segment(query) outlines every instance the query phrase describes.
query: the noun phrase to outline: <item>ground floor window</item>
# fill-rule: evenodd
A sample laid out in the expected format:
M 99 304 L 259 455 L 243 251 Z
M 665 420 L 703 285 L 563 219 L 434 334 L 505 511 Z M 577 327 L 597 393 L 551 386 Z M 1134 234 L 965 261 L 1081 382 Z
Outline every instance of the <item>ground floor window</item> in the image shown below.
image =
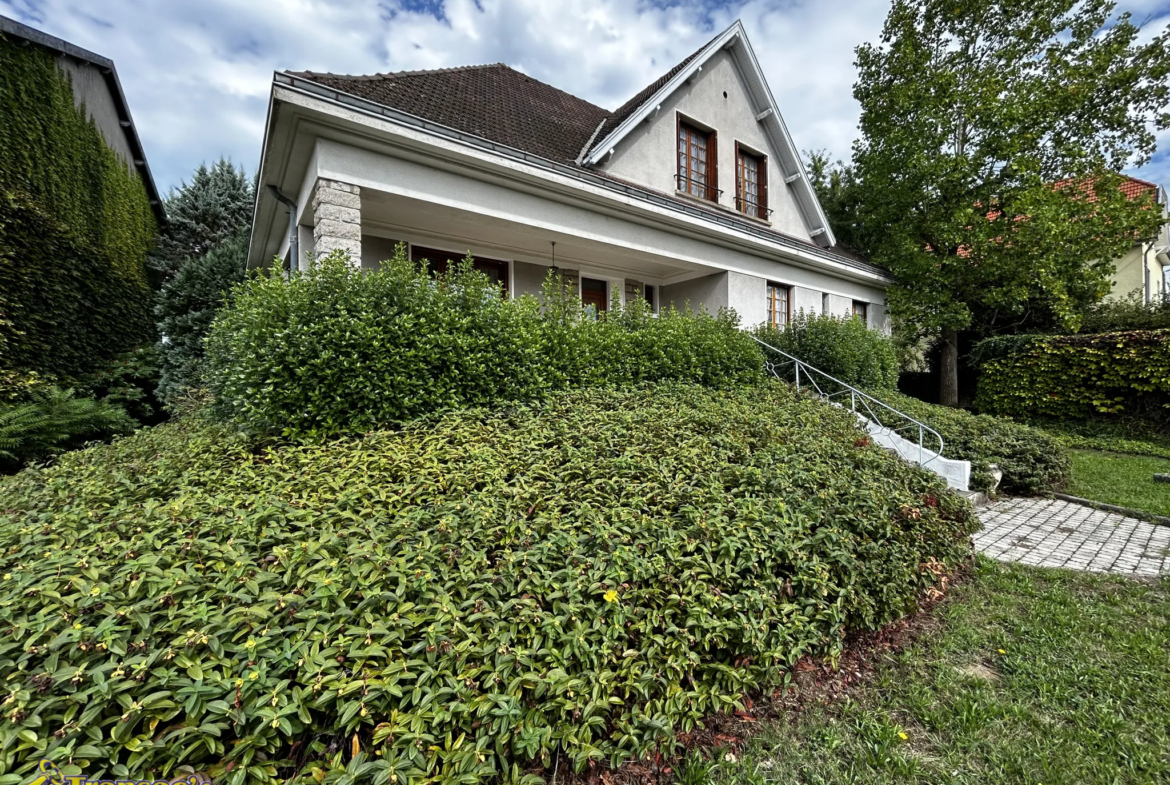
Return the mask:
M 657 310 L 655 285 L 650 284 L 644 284 L 644 298 L 651 312 L 653 313 Z
M 868 324 L 868 304 L 861 301 L 854 300 L 852 303 L 852 315 L 864 323 Z
M 582 277 L 580 280 L 582 305 L 593 310 L 597 314 L 607 311 L 608 303 L 608 290 L 607 281 Z
M 772 327 L 784 327 L 790 322 L 790 315 L 791 287 L 773 282 L 767 282 L 767 324 Z
M 426 261 L 429 271 L 435 275 L 440 275 L 446 272 L 450 265 L 460 262 L 466 256 L 467 252 L 460 253 L 419 246 L 412 244 L 410 255 L 412 262 Z M 478 257 L 473 257 L 473 268 L 486 275 L 491 280 L 499 285 L 506 294 L 510 289 L 509 285 L 508 262 L 504 261 Z

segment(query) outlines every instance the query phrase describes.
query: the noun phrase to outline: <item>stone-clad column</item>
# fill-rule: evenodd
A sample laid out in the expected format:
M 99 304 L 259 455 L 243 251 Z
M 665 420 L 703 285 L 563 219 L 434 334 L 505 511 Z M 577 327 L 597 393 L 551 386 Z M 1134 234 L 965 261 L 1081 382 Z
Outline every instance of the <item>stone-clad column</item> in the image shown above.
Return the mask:
M 319 179 L 313 196 L 312 207 L 314 218 L 313 236 L 314 240 L 314 258 L 319 259 L 330 254 L 334 249 L 348 252 L 351 263 L 355 266 L 361 266 L 361 213 L 360 190 L 358 186 L 333 180 Z

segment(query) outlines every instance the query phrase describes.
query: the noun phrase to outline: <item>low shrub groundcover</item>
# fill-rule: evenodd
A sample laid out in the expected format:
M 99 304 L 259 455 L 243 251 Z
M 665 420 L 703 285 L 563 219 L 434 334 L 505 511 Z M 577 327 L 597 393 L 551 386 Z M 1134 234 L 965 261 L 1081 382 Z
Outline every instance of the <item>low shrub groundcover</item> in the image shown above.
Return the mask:
M 1061 489 L 1070 477 L 1070 461 L 1068 451 L 1058 439 L 1042 430 L 999 417 L 974 414 L 968 411 L 930 404 L 898 393 L 882 393 L 882 400 L 897 409 L 927 424 L 939 432 L 945 443 L 943 454 L 949 458 L 969 461 L 972 466 L 971 487 L 983 490 L 990 488 L 993 482 L 990 467 L 994 463 L 1004 473 L 998 490 L 1010 493 L 1029 495 Z
M 253 278 L 234 289 L 231 303 L 216 319 L 207 342 L 207 377 L 222 413 L 254 432 L 311 441 L 342 433 L 356 433 L 449 407 L 495 405 L 503 401 L 530 400 L 555 390 L 598 384 L 630 384 L 674 380 L 720 387 L 762 380 L 762 360 L 753 340 L 738 330 L 734 314 L 709 315 L 669 310 L 654 319 L 639 298 L 624 309 L 615 305 L 605 319 L 590 319 L 583 313 L 578 297 L 552 277 L 546 282 L 543 303 L 534 297 L 502 298 L 497 285 L 465 263 L 436 279 L 407 259 L 402 245 L 394 257 L 372 271 L 352 267 L 345 256 L 337 253 L 287 282 L 276 276 Z
M 537 781 L 533 771 L 644 756 L 710 712 L 732 708 L 744 693 L 784 683 L 799 657 L 839 654 L 846 630 L 874 628 L 905 613 L 941 573 L 965 558 L 976 522 L 969 507 L 933 476 L 866 442 L 850 415 L 774 384 L 724 391 L 674 384 L 618 391 L 598 387 L 503 409 L 448 412 L 404 427 L 321 444 L 253 449 L 238 432 L 191 418 L 63 457 L 57 465 L 1 480 L 0 682 L 5 690 L 0 769 L 4 782 L 27 779 L 42 756 L 87 777 L 152 778 L 205 770 L 218 782 L 430 782 Z

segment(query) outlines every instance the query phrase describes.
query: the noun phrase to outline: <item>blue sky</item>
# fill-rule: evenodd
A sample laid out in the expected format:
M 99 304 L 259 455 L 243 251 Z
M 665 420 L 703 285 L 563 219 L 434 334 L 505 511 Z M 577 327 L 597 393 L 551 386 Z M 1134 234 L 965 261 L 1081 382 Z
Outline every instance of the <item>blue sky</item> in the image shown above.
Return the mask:
M 859 111 L 852 97 L 854 46 L 878 38 L 889 0 L 753 0 L 725 3 L 696 0 L 317 0 L 100 0 L 0 0 L 0 12 L 114 60 L 160 190 L 177 185 L 201 162 L 227 156 L 254 171 L 258 161 L 272 72 L 283 69 L 368 73 L 502 62 L 609 109 L 617 106 L 738 17 L 742 19 L 794 139 L 801 150 L 826 149 L 835 157 L 848 158 Z M 1170 0 L 1122 0 L 1118 5 L 1153 30 L 1170 25 Z M 1155 160 L 1132 173 L 1170 186 L 1170 132 L 1163 132 Z

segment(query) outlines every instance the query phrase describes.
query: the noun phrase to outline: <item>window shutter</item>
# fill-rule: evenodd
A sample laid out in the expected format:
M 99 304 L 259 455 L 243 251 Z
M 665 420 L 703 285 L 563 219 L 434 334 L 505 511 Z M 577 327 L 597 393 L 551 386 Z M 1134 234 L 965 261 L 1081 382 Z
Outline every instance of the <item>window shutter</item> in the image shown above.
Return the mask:
M 708 199 L 712 201 L 718 201 L 718 162 L 717 135 L 715 131 L 711 131 L 708 140 L 708 148 L 707 152 L 708 162 Z
M 766 156 L 761 156 L 758 163 L 757 184 L 758 193 L 757 197 L 758 203 L 758 217 L 762 220 L 767 220 L 768 216 L 767 210 L 768 204 L 768 187 L 767 183 L 768 159 Z
M 735 195 L 736 199 L 733 205 L 737 210 L 742 209 L 743 185 L 743 168 L 738 139 L 736 140 L 734 146 L 735 183 Z

